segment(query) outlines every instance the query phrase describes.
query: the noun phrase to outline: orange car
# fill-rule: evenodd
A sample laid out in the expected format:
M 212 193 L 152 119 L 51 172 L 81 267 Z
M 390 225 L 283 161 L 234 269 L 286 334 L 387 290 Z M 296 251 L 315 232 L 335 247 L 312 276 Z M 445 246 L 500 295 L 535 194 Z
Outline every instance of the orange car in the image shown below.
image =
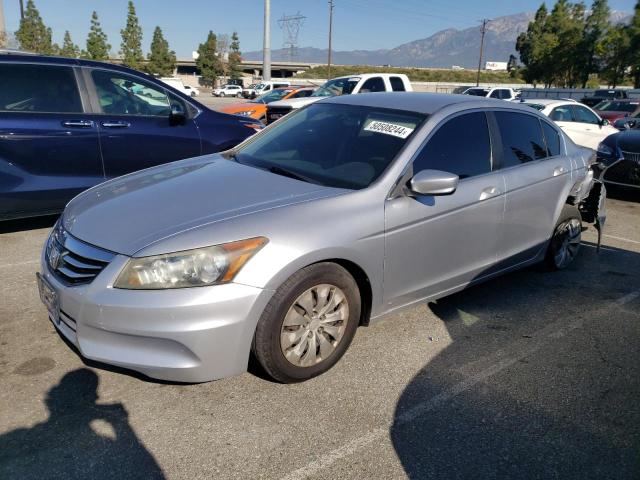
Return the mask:
M 240 115 L 263 121 L 266 119 L 267 104 L 275 101 L 293 98 L 309 97 L 314 90 L 314 87 L 290 86 L 289 87 L 279 88 L 273 90 L 248 102 L 235 103 L 220 110 L 225 113 Z

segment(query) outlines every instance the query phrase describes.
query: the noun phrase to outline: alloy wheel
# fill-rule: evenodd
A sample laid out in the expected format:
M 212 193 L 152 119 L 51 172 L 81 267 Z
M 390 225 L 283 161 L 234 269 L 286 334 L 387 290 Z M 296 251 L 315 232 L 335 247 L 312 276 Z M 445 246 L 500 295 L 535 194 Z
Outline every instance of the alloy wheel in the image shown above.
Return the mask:
M 554 256 L 554 261 L 557 268 L 560 269 L 564 268 L 570 264 L 576 256 L 580 247 L 582 226 L 580 221 L 578 219 L 572 218 L 560 226 L 557 231 L 556 236 L 557 247 Z

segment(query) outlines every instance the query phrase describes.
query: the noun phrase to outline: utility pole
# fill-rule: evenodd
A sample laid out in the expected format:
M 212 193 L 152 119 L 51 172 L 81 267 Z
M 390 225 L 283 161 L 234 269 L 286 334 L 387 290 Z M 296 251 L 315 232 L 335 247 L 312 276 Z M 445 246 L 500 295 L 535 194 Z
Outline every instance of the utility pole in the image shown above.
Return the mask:
M 486 31 L 486 27 L 487 23 L 491 20 L 486 19 L 482 19 L 481 33 L 481 37 L 480 52 L 478 66 L 476 84 L 476 86 L 479 86 L 480 75 L 482 60 L 483 53 L 484 39 Z
M 3 0 L 0 0 L 0 48 L 4 46 L 7 37 L 6 30 L 4 15 L 3 4 Z
M 265 0 L 264 7 L 264 26 L 263 49 L 263 80 L 271 80 L 271 58 L 270 35 L 270 0 Z
M 334 4 L 334 0 L 328 0 L 329 8 L 329 33 L 328 50 L 327 73 L 327 79 L 331 79 L 332 45 L 332 23 Z

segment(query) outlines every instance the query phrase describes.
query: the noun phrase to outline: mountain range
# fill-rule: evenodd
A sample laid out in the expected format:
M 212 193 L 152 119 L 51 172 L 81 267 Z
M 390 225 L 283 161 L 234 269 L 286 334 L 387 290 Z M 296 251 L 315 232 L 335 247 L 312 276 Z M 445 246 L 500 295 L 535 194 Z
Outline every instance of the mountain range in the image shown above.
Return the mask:
M 406 43 L 390 49 L 339 51 L 332 51 L 332 62 L 336 64 L 351 65 L 387 65 L 409 67 L 449 68 L 454 65 L 469 68 L 477 67 L 480 39 L 480 27 L 473 27 L 461 30 L 453 28 L 442 30 L 426 38 Z M 527 29 L 528 24 L 534 18 L 534 13 L 520 13 L 493 19 L 487 24 L 483 61 L 499 61 L 506 62 L 511 54 L 517 55 L 515 48 L 517 36 Z M 328 50 L 311 47 L 301 47 L 296 50 L 296 54 L 292 60 L 287 49 L 274 49 L 271 54 L 273 61 L 296 61 L 314 63 L 326 63 Z M 612 21 L 617 23 L 627 21 L 630 14 L 616 11 L 612 13 Z M 251 51 L 243 54 L 245 60 L 262 60 L 262 51 Z

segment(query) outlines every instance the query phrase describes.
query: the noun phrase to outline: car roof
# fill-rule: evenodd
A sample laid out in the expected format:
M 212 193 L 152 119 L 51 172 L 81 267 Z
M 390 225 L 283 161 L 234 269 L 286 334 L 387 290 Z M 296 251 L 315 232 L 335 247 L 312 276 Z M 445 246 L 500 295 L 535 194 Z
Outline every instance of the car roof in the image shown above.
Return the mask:
M 378 92 L 370 93 L 329 97 L 320 101 L 319 103 L 329 103 L 395 109 L 430 115 L 448 106 L 459 104 L 468 104 L 472 108 L 492 107 L 522 109 L 529 111 L 531 107 L 519 107 L 517 103 L 507 102 L 503 100 L 472 96 L 452 94 L 413 92 Z
M 574 100 L 554 99 L 546 99 L 542 98 L 538 99 L 536 98 L 528 98 L 522 103 L 529 104 L 535 104 L 547 106 L 554 105 L 583 105 L 578 102 Z
M 408 78 L 406 74 L 395 73 L 391 73 L 385 72 L 387 73 L 357 73 L 335 77 L 329 80 L 357 77 L 361 79 L 367 79 L 371 77 L 379 77 L 377 76 L 386 77 L 392 77 L 390 76 Z

